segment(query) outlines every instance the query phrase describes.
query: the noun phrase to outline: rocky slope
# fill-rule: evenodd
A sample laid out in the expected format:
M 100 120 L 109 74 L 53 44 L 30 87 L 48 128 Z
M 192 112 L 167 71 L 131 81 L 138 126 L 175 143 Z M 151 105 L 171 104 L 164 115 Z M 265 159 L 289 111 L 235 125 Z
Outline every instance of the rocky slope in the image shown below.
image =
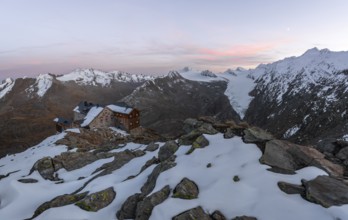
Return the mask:
M 255 70 L 248 70 L 248 74 L 255 79 L 256 87 L 251 93 L 254 98 L 251 103 L 246 113 L 245 119 L 250 123 L 259 126 L 268 130 L 275 134 L 276 136 L 292 140 L 298 143 L 305 143 L 320 144 L 320 142 L 327 144 L 333 140 L 342 138 L 347 134 L 348 128 L 347 104 L 348 96 L 348 52 L 332 52 L 326 49 L 320 50 L 315 48 L 308 51 L 301 56 L 297 57 L 292 57 L 270 64 L 258 66 Z
M 0 159 L 0 219 L 135 219 L 140 220 L 185 219 L 205 219 L 209 220 L 226 219 L 286 219 L 317 219 L 321 220 L 344 219 L 348 218 L 348 187 L 344 167 L 326 160 L 322 154 L 313 148 L 275 139 L 272 135 L 256 127 L 249 127 L 244 123 L 238 124 L 232 121 L 219 122 L 210 117 L 203 117 L 198 120 L 194 119 L 185 120 L 183 129 L 186 133 L 176 140 L 158 141 L 159 136 L 145 130 L 126 135 L 110 129 L 92 131 L 81 129 L 74 129 L 48 138 L 41 143 L 21 153 Z
M 182 121 L 189 117 L 197 117 L 205 115 L 213 116 L 219 119 L 232 119 L 239 120 L 239 117 L 230 104 L 228 98 L 223 94 L 227 87 L 227 81 L 214 77 L 203 75 L 194 77 L 194 74 L 180 74 L 179 72 L 173 71 L 166 76 L 157 78 L 147 82 L 143 85 L 135 90 L 132 94 L 124 98 L 123 101 L 141 110 L 141 122 L 143 126 L 151 128 L 164 135 L 175 136 L 182 133 Z
M 104 104 L 113 103 L 132 93 L 134 89 L 141 85 L 147 80 L 152 78 L 141 76 L 133 76 L 129 74 L 119 72 L 105 73 L 91 69 L 76 71 L 70 74 L 58 77 L 48 74 L 41 75 L 36 78 L 30 78 L 11 80 L 6 80 L 0 87 L 0 94 L 2 94 L 0 101 L 0 158 L 10 152 L 18 152 L 37 143 L 44 138 L 55 133 L 55 127 L 52 120 L 58 116 L 72 118 L 72 109 L 81 101 L 87 101 L 95 103 Z

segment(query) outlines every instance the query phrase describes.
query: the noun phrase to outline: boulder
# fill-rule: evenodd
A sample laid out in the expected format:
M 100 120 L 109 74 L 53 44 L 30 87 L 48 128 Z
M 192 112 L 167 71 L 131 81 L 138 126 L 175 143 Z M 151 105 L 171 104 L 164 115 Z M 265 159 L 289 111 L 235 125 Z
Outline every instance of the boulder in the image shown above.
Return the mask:
M 180 137 L 178 141 L 179 145 L 192 145 L 195 140 L 201 135 L 202 135 L 202 132 L 201 132 L 197 130 L 195 130 L 191 131 L 191 132 Z
M 211 218 L 214 220 L 227 220 L 226 217 L 219 211 L 218 210 L 214 211 L 211 215 Z
M 96 212 L 97 211 L 109 205 L 114 199 L 116 195 L 116 193 L 113 188 L 114 187 L 110 187 L 106 189 L 89 195 L 87 196 L 83 199 L 75 204 L 76 205 L 82 209 L 88 211 Z
M 223 136 L 225 139 L 229 139 L 234 137 L 235 135 L 232 130 L 231 128 L 227 128 L 226 131 L 226 133 L 225 131 Z
M 172 220 L 207 220 L 212 220 L 212 218 L 206 213 L 204 211 L 201 206 L 198 207 L 191 209 L 179 214 L 178 215 L 173 217 Z
M 219 132 L 211 125 L 213 124 L 207 123 L 203 123 L 197 130 L 202 133 L 205 134 L 209 134 L 214 135 L 212 134 L 216 134 Z
M 244 130 L 244 132 L 243 141 L 246 143 L 260 143 L 267 142 L 267 141 L 275 139 L 271 134 L 257 127 L 252 127 Z
M 278 184 L 277 184 L 280 189 L 284 192 L 288 194 L 299 194 L 304 196 L 305 194 L 305 187 L 301 185 L 298 185 L 284 182 L 280 181 L 282 182 L 278 182 Z
M 178 144 L 174 141 L 167 141 L 160 149 L 158 153 L 158 157 L 161 162 L 166 160 L 172 156 L 176 152 L 178 148 Z
M 142 172 L 149 167 L 154 164 L 158 164 L 160 161 L 155 157 L 153 157 L 145 163 L 142 167 L 140 171 L 140 173 Z
M 173 196 L 174 198 L 187 199 L 194 199 L 198 197 L 199 191 L 198 187 L 195 182 L 185 177 L 175 188 L 173 192 Z
M 85 198 L 88 193 L 89 192 L 85 192 L 85 193 L 70 195 L 72 194 L 67 194 L 56 197 L 50 201 L 48 202 L 46 202 L 41 205 L 35 210 L 34 214 L 31 219 L 35 218 L 36 217 L 45 211 L 51 208 L 58 207 L 60 207 L 68 205 L 73 204 Z
M 150 151 L 151 152 L 155 151 L 159 148 L 159 144 L 157 144 L 153 142 L 151 142 L 145 149 L 146 151 Z
M 196 120 L 198 119 L 189 118 L 187 119 L 182 123 L 184 123 L 183 128 L 183 130 L 186 132 L 184 133 L 189 133 L 194 130 L 201 126 L 204 123 L 201 121 Z
M 137 205 L 139 201 L 143 200 L 142 195 L 141 193 L 137 193 L 133 195 L 127 198 L 127 199 L 123 204 L 121 208 L 117 213 L 116 215 L 117 219 L 121 220 L 128 219 L 133 219 L 136 217 L 136 213 Z
M 333 163 L 325 159 L 325 155 L 321 153 L 317 150 L 311 147 L 298 145 L 286 141 L 276 140 L 266 142 L 265 151 L 263 155 L 260 159 L 260 162 L 269 165 L 273 167 L 277 167 L 286 170 L 293 171 L 309 166 L 314 166 L 322 169 L 334 176 L 342 176 L 344 172 L 344 168 L 339 165 Z
M 306 190 L 306 199 L 312 202 L 317 203 L 327 208 L 333 206 L 338 206 L 348 204 L 348 185 L 341 181 L 332 177 L 326 176 L 319 176 L 314 179 L 309 181 L 303 182 Z
M 153 208 L 159 204 L 160 204 L 168 198 L 170 193 L 170 189 L 169 185 L 167 185 L 160 190 L 147 197 L 142 201 L 139 202 L 136 209 L 136 215 L 135 220 L 148 220 L 151 215 Z
M 342 149 L 336 154 L 336 157 L 343 161 L 348 159 L 348 147 L 346 147 Z
M 142 186 L 141 191 L 143 195 L 147 195 L 152 192 L 152 191 L 155 187 L 157 179 L 161 172 L 163 172 L 175 166 L 176 166 L 175 160 L 175 156 L 173 155 L 172 157 L 163 162 L 162 162 L 156 166 L 148 177 L 148 178 L 144 185 Z
M 185 154 L 189 154 L 192 153 L 195 149 L 199 148 L 203 148 L 209 145 L 209 141 L 206 139 L 204 135 L 200 135 L 194 142 L 192 145 L 192 146 L 188 152 Z
M 37 170 L 42 177 L 47 180 L 51 180 L 54 181 L 59 179 L 54 175 L 56 170 L 55 169 L 52 158 L 50 157 L 44 157 L 36 162 L 32 168 L 30 172 L 31 173 L 36 170 Z

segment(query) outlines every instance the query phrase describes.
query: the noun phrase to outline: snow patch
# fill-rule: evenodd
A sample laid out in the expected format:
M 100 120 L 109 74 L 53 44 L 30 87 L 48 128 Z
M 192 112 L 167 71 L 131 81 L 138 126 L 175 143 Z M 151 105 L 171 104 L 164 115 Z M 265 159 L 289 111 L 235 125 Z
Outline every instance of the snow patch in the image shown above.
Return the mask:
M 47 91 L 51 88 L 52 84 L 53 78 L 50 74 L 41 74 L 36 78 L 36 82 L 28 88 L 27 87 L 26 92 L 30 94 L 34 92 L 36 89 L 36 93 L 39 97 L 43 97 Z
M 289 129 L 284 133 L 283 137 L 285 138 L 289 138 L 299 131 L 300 129 L 301 128 L 297 125 L 295 125 L 295 126 Z

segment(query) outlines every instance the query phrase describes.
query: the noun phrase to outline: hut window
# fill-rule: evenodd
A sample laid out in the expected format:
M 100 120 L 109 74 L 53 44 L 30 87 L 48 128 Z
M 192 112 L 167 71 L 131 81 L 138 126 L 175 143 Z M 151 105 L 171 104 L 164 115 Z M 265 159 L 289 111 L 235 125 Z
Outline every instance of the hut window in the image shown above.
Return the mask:
M 136 115 L 137 116 L 139 116 L 137 112 Z
M 132 118 L 132 115 L 128 116 L 131 118 Z
M 132 122 L 129 124 L 132 125 Z
M 138 122 L 140 121 L 136 121 L 136 124 L 140 123 Z

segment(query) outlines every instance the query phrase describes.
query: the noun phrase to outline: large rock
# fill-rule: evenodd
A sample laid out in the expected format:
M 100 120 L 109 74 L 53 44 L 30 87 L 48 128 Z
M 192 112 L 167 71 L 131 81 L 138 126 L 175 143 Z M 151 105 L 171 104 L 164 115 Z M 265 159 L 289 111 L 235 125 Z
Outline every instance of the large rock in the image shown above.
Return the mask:
M 278 182 L 278 184 L 277 184 L 280 189 L 284 192 L 288 194 L 299 194 L 304 196 L 305 194 L 305 187 L 301 185 L 298 185 L 284 182 L 280 181 L 282 182 Z
M 146 197 L 144 200 L 139 202 L 136 209 L 136 215 L 135 220 L 148 220 L 151 215 L 153 208 L 167 199 L 170 193 L 170 188 L 168 185 L 164 187 L 161 190 L 154 193 L 150 196 Z
M 276 139 L 271 134 L 257 127 L 252 127 L 244 130 L 244 134 L 243 139 L 245 143 L 262 143 L 271 140 Z
M 47 180 L 51 180 L 54 181 L 59 179 L 57 178 L 59 177 L 55 176 L 55 169 L 53 161 L 51 157 L 44 157 L 36 162 L 32 168 L 30 172 L 31 173 L 36 170 L 37 170 L 42 177 Z
M 158 155 L 158 157 L 160 161 L 164 161 L 170 157 L 176 152 L 178 148 L 178 144 L 174 141 L 167 141 L 160 149 Z
M 214 220 L 227 220 L 225 216 L 219 211 L 217 211 L 219 210 L 215 211 L 211 214 L 211 218 Z
M 185 177 L 175 188 L 173 192 L 173 196 L 174 198 L 189 199 L 194 199 L 198 197 L 199 191 L 198 186 L 191 180 Z
M 187 153 L 188 154 L 192 153 L 195 149 L 199 148 L 203 148 L 209 145 L 209 141 L 206 139 L 204 135 L 200 135 L 193 143 L 191 148 L 190 149 Z
M 72 194 L 67 194 L 56 197 L 50 201 L 48 202 L 46 202 L 41 205 L 36 209 L 32 218 L 30 219 L 32 219 L 36 217 L 45 211 L 51 208 L 60 207 L 68 205 L 73 204 L 85 198 L 88 193 L 89 192 L 85 192 L 85 193 L 70 195 Z
M 110 187 L 106 189 L 89 195 L 87 196 L 82 200 L 76 203 L 76 205 L 82 209 L 87 211 L 91 211 L 95 212 L 109 205 L 114 199 L 116 195 L 116 193 L 113 189 L 113 187 Z
M 149 143 L 145 150 L 148 151 L 152 152 L 158 149 L 159 148 L 159 144 L 153 143 L 155 142 L 151 142 L 150 145 Z
M 327 208 L 333 206 L 338 206 L 348 204 L 348 185 L 337 179 L 327 176 L 319 176 L 314 179 L 304 183 L 306 190 L 306 199 L 315 203 L 317 203 Z
M 179 214 L 178 215 L 173 217 L 172 220 L 212 220 L 212 218 L 206 213 L 204 211 L 200 206 L 192 209 L 191 209 Z
M 143 197 L 141 193 L 137 193 L 133 195 L 127 198 L 127 199 L 123 204 L 121 208 L 117 213 L 116 215 L 117 219 L 121 220 L 128 219 L 133 219 L 136 217 L 136 213 L 137 205 L 139 201 L 143 200 Z
M 336 157 L 343 161 L 348 159 L 348 147 L 346 147 L 342 149 L 336 154 Z
M 184 133 L 189 133 L 194 130 L 201 126 L 204 123 L 201 121 L 196 120 L 198 119 L 189 118 L 184 121 L 183 130 L 186 132 Z
M 280 168 L 286 170 L 294 171 L 308 166 L 314 166 L 323 169 L 329 173 L 334 176 L 342 176 L 344 172 L 344 168 L 339 165 L 333 163 L 325 159 L 325 155 L 313 148 L 294 144 L 286 141 L 276 140 L 266 142 L 265 151 L 263 155 L 260 159 L 260 162 L 268 165 Z
M 172 157 L 163 162 L 162 162 L 156 166 L 148 177 L 148 178 L 144 185 L 142 186 L 141 191 L 143 195 L 147 195 L 152 192 L 152 191 L 155 187 L 157 179 L 161 172 L 163 172 L 175 166 L 176 166 L 175 160 L 175 156 L 173 155 Z
M 234 137 L 236 135 L 232 132 L 234 131 L 230 128 L 227 128 L 225 132 L 224 133 L 223 137 L 226 139 L 229 139 Z
M 201 132 L 197 130 L 194 130 L 189 133 L 184 135 L 179 138 L 178 143 L 181 145 L 192 145 L 195 140 L 201 135 L 202 135 L 202 132 Z
M 209 134 L 214 135 L 212 134 L 216 134 L 219 132 L 211 125 L 213 124 L 207 123 L 203 123 L 197 130 L 202 133 L 205 134 Z

